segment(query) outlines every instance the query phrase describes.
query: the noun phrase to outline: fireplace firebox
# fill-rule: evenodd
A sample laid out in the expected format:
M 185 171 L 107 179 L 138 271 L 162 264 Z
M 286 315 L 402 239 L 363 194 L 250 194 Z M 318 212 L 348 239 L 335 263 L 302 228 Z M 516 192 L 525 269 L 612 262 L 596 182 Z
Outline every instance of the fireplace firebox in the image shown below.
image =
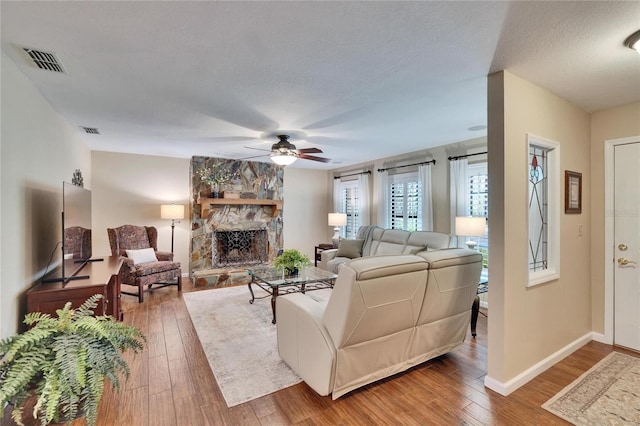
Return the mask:
M 212 236 L 212 261 L 213 267 L 239 266 L 260 264 L 268 262 L 269 253 L 268 246 L 268 235 L 266 229 L 248 229 L 244 230 L 214 230 Z

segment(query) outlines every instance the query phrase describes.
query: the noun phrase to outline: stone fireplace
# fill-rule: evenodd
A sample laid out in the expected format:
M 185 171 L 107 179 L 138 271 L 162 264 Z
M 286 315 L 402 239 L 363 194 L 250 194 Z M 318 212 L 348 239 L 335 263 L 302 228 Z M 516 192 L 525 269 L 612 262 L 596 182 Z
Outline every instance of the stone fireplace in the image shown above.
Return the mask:
M 204 157 L 192 157 L 191 163 L 192 217 L 190 275 L 215 274 L 230 275 L 239 271 L 244 271 L 248 266 L 272 261 L 282 245 L 283 168 L 274 164 L 251 161 L 232 160 Z M 231 180 L 221 188 L 228 198 L 213 199 L 210 185 L 202 181 L 199 171 L 205 168 L 218 169 L 224 167 Z M 218 284 L 219 280 L 209 280 L 208 285 L 228 285 Z

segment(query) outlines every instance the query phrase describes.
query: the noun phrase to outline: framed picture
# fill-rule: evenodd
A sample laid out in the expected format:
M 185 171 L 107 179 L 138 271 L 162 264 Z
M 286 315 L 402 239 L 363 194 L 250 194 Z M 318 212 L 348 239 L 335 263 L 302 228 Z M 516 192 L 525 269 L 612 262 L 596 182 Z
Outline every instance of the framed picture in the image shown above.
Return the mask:
M 582 175 L 581 173 L 565 170 L 565 213 L 581 213 L 582 207 Z

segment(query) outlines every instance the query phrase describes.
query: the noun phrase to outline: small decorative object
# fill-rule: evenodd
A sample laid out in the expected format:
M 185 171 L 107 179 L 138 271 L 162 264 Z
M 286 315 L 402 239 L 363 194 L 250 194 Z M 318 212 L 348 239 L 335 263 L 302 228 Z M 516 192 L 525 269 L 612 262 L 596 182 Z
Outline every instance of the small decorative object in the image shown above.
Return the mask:
M 63 309 L 57 311 L 58 318 L 38 312 L 28 313 L 23 322 L 32 327 L 27 331 L 0 341 L 0 406 L 4 407 L 8 403 L 13 405 L 12 418 L 17 424 L 22 425 L 23 404 L 31 396 L 37 397 L 33 416 L 39 419 L 41 424 L 65 422 L 84 416 L 90 426 L 95 425 L 98 405 L 104 389 L 104 381 L 107 377 L 114 388 L 119 388 L 119 375 L 123 373 L 126 379 L 129 373 L 129 368 L 121 353 L 128 349 L 140 352 L 146 339 L 136 327 L 115 321 L 111 316 L 93 316 L 93 311 L 102 295 L 97 294 L 90 297 L 78 309 L 71 309 L 71 302 L 66 303 Z
M 72 180 L 72 184 L 76 186 L 83 187 L 83 178 L 80 169 L 76 169 L 74 173 L 73 174 Z
M 308 256 L 301 253 L 296 249 L 288 249 L 283 251 L 283 253 L 274 260 L 274 267 L 277 269 L 282 270 L 287 276 L 296 275 L 301 267 L 310 265 L 312 264 Z
M 225 163 L 219 163 L 212 167 L 205 167 L 197 171 L 196 173 L 200 178 L 201 182 L 205 182 L 211 186 L 211 198 L 220 198 L 222 197 L 220 185 L 224 185 L 231 180 L 232 176 Z
M 257 197 L 256 193 L 252 192 L 243 192 L 240 194 L 240 198 L 243 199 L 256 199 Z
M 565 170 L 565 213 L 581 213 L 582 189 L 582 175 L 581 173 Z

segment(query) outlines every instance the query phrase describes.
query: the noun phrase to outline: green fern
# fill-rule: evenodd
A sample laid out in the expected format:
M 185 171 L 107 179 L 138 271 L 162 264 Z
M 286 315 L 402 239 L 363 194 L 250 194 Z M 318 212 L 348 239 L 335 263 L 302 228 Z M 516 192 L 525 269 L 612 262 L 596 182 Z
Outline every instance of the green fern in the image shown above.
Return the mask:
M 80 414 L 85 416 L 90 426 L 96 423 L 98 405 L 104 390 L 105 378 L 118 390 L 120 377 L 129 378 L 129 368 L 122 354 L 127 349 L 137 353 L 143 350 L 146 339 L 139 329 L 129 325 L 117 322 L 111 316 L 92 316 L 102 295 L 93 295 L 76 309 L 71 309 L 71 303 L 56 311 L 57 317 L 37 312 L 25 315 L 24 323 L 32 327 L 24 333 L 0 341 L 0 401 L 2 405 L 9 403 L 13 404 L 12 418 L 17 424 L 22 425 L 23 403 L 33 394 L 38 395 L 33 414 L 44 425 L 54 422 L 68 421 Z

